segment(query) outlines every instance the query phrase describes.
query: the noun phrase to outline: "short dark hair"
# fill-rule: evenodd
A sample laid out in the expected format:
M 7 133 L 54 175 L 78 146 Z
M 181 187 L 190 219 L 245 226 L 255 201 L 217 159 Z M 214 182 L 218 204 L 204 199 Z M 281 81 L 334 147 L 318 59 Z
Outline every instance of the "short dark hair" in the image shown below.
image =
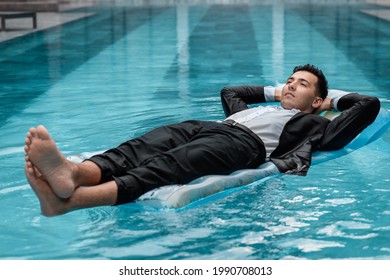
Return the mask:
M 311 73 L 315 75 L 318 79 L 317 88 L 318 88 L 319 96 L 323 99 L 327 98 L 328 92 L 328 82 L 325 76 L 321 70 L 315 66 L 311 64 L 306 64 L 304 65 L 300 65 L 295 67 L 293 71 L 293 73 L 300 71 L 306 71 Z

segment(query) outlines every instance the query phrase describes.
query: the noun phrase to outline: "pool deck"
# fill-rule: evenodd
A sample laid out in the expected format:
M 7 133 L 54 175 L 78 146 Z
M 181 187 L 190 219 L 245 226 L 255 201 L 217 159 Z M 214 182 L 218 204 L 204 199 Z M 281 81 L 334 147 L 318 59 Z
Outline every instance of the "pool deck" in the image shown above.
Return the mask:
M 43 30 L 70 22 L 76 20 L 93 15 L 93 13 L 76 12 L 76 9 L 87 6 L 94 5 L 90 3 L 86 3 L 82 4 L 73 4 L 62 8 L 60 12 L 37 12 L 37 29 L 32 28 L 31 18 L 22 18 L 15 20 L 9 20 L 7 23 L 7 31 L 0 31 L 0 43 L 9 40 L 35 32 Z M 390 1 L 372 0 L 367 0 L 365 2 L 378 6 L 378 9 L 365 9 L 361 11 L 364 13 L 385 20 L 390 21 Z M 71 11 L 75 9 L 75 13 Z
M 35 32 L 62 25 L 69 22 L 83 18 L 93 15 L 93 13 L 77 12 L 76 9 L 88 6 L 92 4 L 75 4 L 67 6 L 62 7 L 61 12 L 37 12 L 37 29 L 32 28 L 31 18 L 24 18 L 12 19 L 7 21 L 7 31 L 0 31 L 0 43 L 9 40 Z
M 390 1 L 388 0 L 366 0 L 367 3 L 374 4 L 384 7 L 386 7 L 390 8 Z
M 384 20 L 390 21 L 390 1 L 380 1 L 372 0 L 368 0 L 365 2 L 372 4 L 374 4 L 378 6 L 378 9 L 368 9 L 360 10 L 364 13 L 378 18 Z
M 376 17 L 385 20 L 390 21 L 390 9 L 385 10 L 381 10 L 377 9 L 379 10 L 362 10 L 362 12 Z

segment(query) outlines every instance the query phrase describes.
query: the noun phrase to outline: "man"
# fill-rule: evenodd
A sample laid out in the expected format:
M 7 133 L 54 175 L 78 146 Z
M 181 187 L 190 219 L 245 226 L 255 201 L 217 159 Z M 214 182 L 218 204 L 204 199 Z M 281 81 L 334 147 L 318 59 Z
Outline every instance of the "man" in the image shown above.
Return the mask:
M 327 81 L 321 70 L 309 64 L 295 68 L 282 90 L 278 90 L 271 87 L 247 86 L 224 88 L 221 93 L 223 107 L 228 118 L 222 122 L 190 121 L 170 125 L 158 128 L 140 137 L 128 141 L 117 147 L 78 164 L 68 161 L 61 153 L 46 129 L 42 125 L 29 130 L 25 143 L 26 161 L 25 168 L 26 176 L 40 202 L 42 213 L 47 216 L 62 214 L 77 209 L 106 205 L 116 205 L 132 201 L 152 189 L 169 184 L 183 184 L 203 175 L 216 174 L 228 174 L 236 170 L 246 168 L 254 168 L 267 161 L 271 161 L 276 165 L 280 172 L 292 174 L 305 175 L 310 165 L 312 152 L 316 150 L 329 150 L 342 148 L 366 127 L 374 121 L 380 109 L 380 104 L 378 98 L 351 93 L 344 93 L 332 99 L 327 96 Z M 336 109 L 342 111 L 341 115 L 332 121 L 318 115 L 325 110 Z M 281 106 L 261 106 L 249 109 L 248 104 L 260 103 L 279 100 Z

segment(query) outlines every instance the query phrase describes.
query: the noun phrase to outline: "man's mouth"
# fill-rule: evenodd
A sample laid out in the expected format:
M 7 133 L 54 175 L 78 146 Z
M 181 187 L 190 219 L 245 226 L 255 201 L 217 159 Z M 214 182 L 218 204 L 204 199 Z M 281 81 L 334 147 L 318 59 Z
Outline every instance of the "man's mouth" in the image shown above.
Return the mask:
M 289 95 L 293 97 L 295 97 L 295 95 L 291 92 L 286 92 L 285 96 L 289 96 Z

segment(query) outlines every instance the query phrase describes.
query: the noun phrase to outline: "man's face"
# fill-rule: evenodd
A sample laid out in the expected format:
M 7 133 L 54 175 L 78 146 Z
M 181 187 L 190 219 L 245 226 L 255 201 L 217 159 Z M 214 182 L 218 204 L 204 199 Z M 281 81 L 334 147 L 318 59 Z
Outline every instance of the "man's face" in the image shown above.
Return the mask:
M 283 108 L 288 109 L 298 109 L 306 113 L 312 113 L 314 109 L 318 108 L 322 103 L 323 99 L 316 95 L 317 89 L 316 87 L 318 79 L 315 75 L 309 72 L 305 71 L 298 71 L 291 75 L 287 80 L 286 85 L 282 88 L 281 104 Z

